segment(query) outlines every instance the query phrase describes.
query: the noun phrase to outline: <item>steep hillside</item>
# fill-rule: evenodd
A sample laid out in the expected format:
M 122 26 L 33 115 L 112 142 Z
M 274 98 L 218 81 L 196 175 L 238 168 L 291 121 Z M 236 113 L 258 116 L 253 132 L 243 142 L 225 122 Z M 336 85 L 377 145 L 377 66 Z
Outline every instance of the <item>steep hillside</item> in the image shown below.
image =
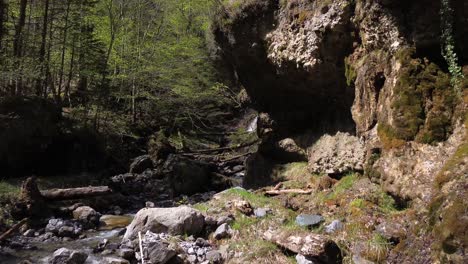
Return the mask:
M 420 261 L 429 262 L 434 259 L 459 263 L 465 259 L 468 195 L 466 191 L 468 154 L 466 150 L 466 114 L 468 99 L 468 83 L 465 77 L 468 70 L 468 25 L 466 20 L 468 9 L 467 1 L 431 1 L 341 0 L 335 1 L 321 0 L 311 1 L 289 0 L 274 1 L 258 0 L 241 1 L 231 0 L 220 7 L 214 32 L 225 57 L 234 67 L 239 79 L 260 112 L 258 130 L 262 143 L 258 152 L 247 160 L 246 187 L 261 187 L 280 181 L 278 168 L 287 163 L 308 160 L 310 173 L 325 174 L 337 179 L 348 173 L 358 172 L 380 186 L 401 206 L 415 214 L 409 218 L 418 223 L 407 226 L 415 233 L 398 243 L 399 252 L 394 251 L 388 256 L 393 264 L 412 260 L 415 248 L 431 247 L 431 253 L 421 257 Z

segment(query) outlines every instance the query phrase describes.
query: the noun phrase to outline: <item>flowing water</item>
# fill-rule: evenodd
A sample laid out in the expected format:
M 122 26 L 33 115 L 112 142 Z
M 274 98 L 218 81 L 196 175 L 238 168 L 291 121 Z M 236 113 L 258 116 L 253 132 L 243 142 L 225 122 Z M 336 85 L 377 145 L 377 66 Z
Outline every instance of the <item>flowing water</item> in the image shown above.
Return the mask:
M 101 221 L 106 223 L 98 230 L 85 233 L 87 238 L 77 240 L 67 241 L 32 242 L 31 245 L 38 248 L 34 250 L 20 250 L 12 252 L 12 256 L 9 256 L 4 259 L 0 256 L 0 263 L 5 264 L 16 264 L 23 260 L 28 260 L 33 263 L 48 264 L 48 259 L 53 253 L 56 250 L 63 247 L 73 250 L 77 250 L 82 251 L 88 254 L 87 264 L 95 264 L 102 263 L 103 257 L 98 253 L 93 253 L 93 249 L 96 248 L 99 243 L 106 239 L 111 243 L 114 242 L 119 242 L 121 238 L 119 235 L 126 226 L 130 223 L 133 218 L 133 215 L 118 216 L 110 215 L 105 215 L 101 217 Z

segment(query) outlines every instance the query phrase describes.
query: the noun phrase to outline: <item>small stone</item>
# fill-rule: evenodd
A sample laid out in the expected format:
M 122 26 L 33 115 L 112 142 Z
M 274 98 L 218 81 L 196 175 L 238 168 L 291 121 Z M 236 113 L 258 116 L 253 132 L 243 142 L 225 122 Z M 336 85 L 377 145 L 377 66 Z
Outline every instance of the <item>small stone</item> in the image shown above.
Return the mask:
M 23 233 L 23 236 L 28 237 L 34 237 L 35 235 L 35 231 L 34 229 L 30 229 Z
M 222 256 L 220 252 L 216 250 L 214 250 L 206 253 L 206 259 L 212 263 L 217 264 L 222 262 Z
M 187 258 L 187 260 L 191 263 L 195 263 L 197 260 L 197 256 L 195 255 L 189 255 Z
M 110 255 L 114 253 L 114 250 L 109 249 L 105 249 L 105 250 L 101 252 L 101 255 Z
M 145 203 L 145 207 L 150 208 L 154 208 L 155 206 L 154 202 L 148 201 Z
M 266 216 L 271 210 L 267 208 L 256 208 L 258 209 L 254 209 L 254 215 L 258 218 L 262 218 Z
M 297 255 L 296 256 L 296 260 L 297 264 L 314 264 L 314 262 L 308 259 L 304 256 L 300 254 L 299 254 Z
M 197 238 L 195 242 L 195 246 L 196 245 L 200 247 L 206 247 L 210 246 L 210 243 L 205 240 L 206 239 L 201 238 Z
M 235 209 L 244 214 L 250 216 L 248 215 L 252 215 L 253 211 L 252 207 L 250 203 L 244 200 L 234 200 L 232 203 L 232 205 Z
M 226 216 L 222 216 L 217 219 L 217 225 L 219 226 L 223 224 L 232 224 L 230 223 L 234 222 L 234 218 L 230 215 Z
M 343 229 L 343 225 L 341 221 L 339 220 L 335 220 L 330 223 L 330 224 L 325 227 L 325 232 L 328 233 L 333 233 L 337 231 L 339 231 Z
M 318 215 L 298 215 L 296 218 L 296 223 L 300 226 L 313 227 L 318 225 L 324 221 L 324 219 L 322 216 Z
M 195 251 L 193 247 L 190 247 L 187 251 L 188 254 L 191 255 L 195 255 Z
M 229 225 L 225 223 L 225 224 L 220 225 L 216 230 L 214 234 L 214 238 L 218 240 L 225 238 L 227 238 L 231 236 L 232 231 Z

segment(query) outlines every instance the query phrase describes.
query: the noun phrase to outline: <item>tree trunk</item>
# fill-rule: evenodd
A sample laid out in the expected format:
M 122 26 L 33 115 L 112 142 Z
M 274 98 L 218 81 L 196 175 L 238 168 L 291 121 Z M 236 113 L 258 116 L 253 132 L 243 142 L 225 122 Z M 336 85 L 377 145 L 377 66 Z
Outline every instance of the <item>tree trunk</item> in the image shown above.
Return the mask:
M 69 0 L 67 2 L 67 7 L 65 17 L 65 25 L 64 29 L 63 38 L 61 60 L 59 77 L 59 81 L 57 89 L 57 102 L 60 103 L 62 98 L 61 96 L 63 80 L 64 73 L 64 69 L 65 57 L 67 40 L 68 30 L 68 25 L 69 21 L 68 21 L 71 3 L 71 1 Z
M 17 69 L 21 69 L 21 63 L 23 35 L 23 31 L 25 24 L 26 18 L 27 0 L 21 0 L 20 3 L 19 18 L 17 26 L 16 24 L 15 34 L 13 42 L 13 47 L 14 57 L 15 57 L 17 61 L 16 60 Z M 12 95 L 17 95 L 15 94 L 21 93 L 22 87 L 22 79 L 20 76 L 20 78 L 16 80 L 16 86 L 12 91 Z
M 2 51 L 3 47 L 3 37 L 5 32 L 4 25 L 4 21 L 6 6 L 5 0 L 0 0 L 0 52 Z
M 86 198 L 101 196 L 112 194 L 112 190 L 107 186 L 98 186 L 94 187 L 90 186 L 89 187 L 85 187 L 65 189 L 54 189 L 41 191 L 42 196 L 47 200 L 51 201 L 70 200 Z
M 39 97 L 42 94 L 45 86 L 46 81 L 46 73 L 45 71 L 46 65 L 44 64 L 48 64 L 48 61 L 45 61 L 46 50 L 47 36 L 48 22 L 49 4 L 49 0 L 45 0 L 44 9 L 43 23 L 41 37 L 41 44 L 39 54 L 39 61 L 41 65 L 40 74 L 36 81 L 36 93 Z

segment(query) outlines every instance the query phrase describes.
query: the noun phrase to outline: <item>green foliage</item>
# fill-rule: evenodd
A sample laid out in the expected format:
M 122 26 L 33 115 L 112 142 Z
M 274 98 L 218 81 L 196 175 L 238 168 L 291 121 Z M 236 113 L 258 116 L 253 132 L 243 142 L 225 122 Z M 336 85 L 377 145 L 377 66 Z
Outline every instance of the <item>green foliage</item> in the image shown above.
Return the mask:
M 463 76 L 462 69 L 458 63 L 458 57 L 455 51 L 455 43 L 453 31 L 453 10 L 450 5 L 450 0 L 441 0 L 441 7 L 440 11 L 441 21 L 441 29 L 442 33 L 441 37 L 442 41 L 442 53 L 449 67 L 449 71 L 451 75 L 451 83 L 458 94 L 461 94 L 461 88 Z
M 349 61 L 349 59 L 347 56 L 345 59 L 345 74 L 347 86 L 351 87 L 352 85 L 353 87 L 355 80 L 356 82 L 357 75 L 356 71 Z

